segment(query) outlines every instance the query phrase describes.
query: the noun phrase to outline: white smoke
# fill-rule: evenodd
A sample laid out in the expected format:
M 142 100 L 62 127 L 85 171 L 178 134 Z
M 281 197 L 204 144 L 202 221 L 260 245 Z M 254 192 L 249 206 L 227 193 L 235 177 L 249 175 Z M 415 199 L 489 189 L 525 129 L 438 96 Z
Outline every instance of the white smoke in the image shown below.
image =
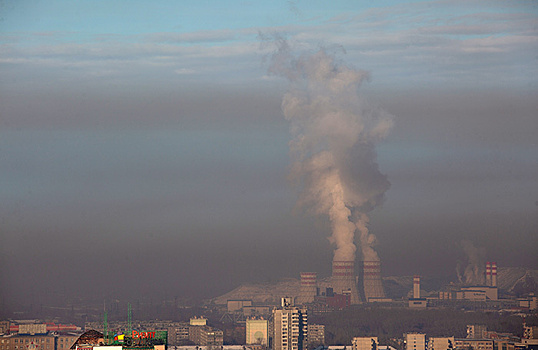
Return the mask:
M 461 240 L 461 246 L 466 255 L 467 260 L 467 264 L 463 272 L 461 272 L 462 266 L 458 263 L 457 269 L 457 273 L 460 283 L 471 284 L 485 284 L 485 277 L 484 277 L 486 250 L 482 247 L 476 247 L 471 241 L 467 240 Z
M 292 83 L 282 102 L 283 113 L 291 125 L 290 151 L 293 161 L 291 175 L 300 185 L 302 189 L 298 204 L 314 209 L 316 213 L 328 215 L 331 223 L 332 233 L 330 241 L 336 246 L 334 260 L 351 261 L 355 259 L 356 247 L 354 243 L 355 231 L 359 230 L 360 246 L 364 260 L 379 260 L 374 248 L 376 237 L 368 231 L 368 213 L 383 200 L 384 194 L 390 185 L 386 177 L 379 172 L 374 145 L 385 137 L 392 125 L 392 116 L 382 110 L 370 107 L 358 92 L 363 81 L 369 79 L 369 73 L 336 62 L 335 57 L 322 49 L 312 54 L 294 55 L 286 40 L 277 38 L 276 42 L 278 49 L 272 57 L 269 72 L 286 78 Z

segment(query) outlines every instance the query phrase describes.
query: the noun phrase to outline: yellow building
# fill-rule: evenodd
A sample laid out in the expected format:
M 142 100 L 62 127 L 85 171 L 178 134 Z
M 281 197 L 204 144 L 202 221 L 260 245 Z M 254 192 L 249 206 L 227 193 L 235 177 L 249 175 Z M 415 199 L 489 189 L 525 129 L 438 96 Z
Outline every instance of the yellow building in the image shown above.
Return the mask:
M 407 333 L 406 335 L 405 333 L 406 345 L 406 349 L 409 350 L 426 350 L 426 347 L 425 334 L 421 333 Z
M 430 337 L 428 342 L 428 346 L 427 349 L 430 350 L 442 350 L 453 349 L 455 346 L 455 341 L 454 337 Z
M 269 328 L 268 320 L 260 319 L 246 319 L 246 345 L 256 344 L 263 345 L 268 345 L 268 326 Z
M 353 337 L 352 342 L 353 350 L 370 350 L 377 349 L 379 344 L 378 341 L 378 337 Z

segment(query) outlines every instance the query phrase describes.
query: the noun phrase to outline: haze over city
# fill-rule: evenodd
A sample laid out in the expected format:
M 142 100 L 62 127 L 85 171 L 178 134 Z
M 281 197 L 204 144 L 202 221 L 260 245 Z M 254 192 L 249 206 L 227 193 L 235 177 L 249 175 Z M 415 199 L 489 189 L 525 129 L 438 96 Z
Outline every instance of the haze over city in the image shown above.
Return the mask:
M 538 226 L 538 6 L 532 1 L 267 1 L 157 1 L 87 0 L 67 1 L 0 1 L 0 278 L 0 307 L 29 303 L 62 303 L 73 299 L 208 298 L 222 294 L 245 282 L 264 282 L 299 277 L 300 271 L 317 271 L 319 276 L 330 276 L 332 258 L 339 246 L 333 216 L 316 193 L 316 171 L 331 175 L 333 166 L 339 169 L 349 211 L 344 227 L 352 221 L 358 255 L 367 255 L 369 245 L 381 259 L 383 276 L 421 274 L 455 282 L 468 265 L 493 260 L 501 266 L 538 267 Z M 322 109 L 336 114 L 312 134 L 305 125 Z M 329 149 L 333 152 L 317 170 L 308 168 L 311 154 Z M 327 105 L 314 104 L 317 95 L 331 100 Z M 311 81 L 336 84 L 325 91 Z M 353 95 L 341 107 L 341 94 Z M 351 133 L 358 124 L 364 133 Z

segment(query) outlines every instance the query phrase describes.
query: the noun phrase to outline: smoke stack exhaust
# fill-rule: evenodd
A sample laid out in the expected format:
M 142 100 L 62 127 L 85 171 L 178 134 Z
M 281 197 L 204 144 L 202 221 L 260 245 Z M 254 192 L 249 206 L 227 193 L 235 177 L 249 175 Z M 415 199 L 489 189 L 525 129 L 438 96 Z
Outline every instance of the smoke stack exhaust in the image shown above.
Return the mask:
M 299 205 L 327 218 L 330 222 L 332 232 L 329 238 L 334 247 L 333 280 L 338 293 L 351 289 L 351 304 L 357 304 L 359 300 L 353 269 L 358 242 L 364 260 L 376 260 L 377 254 L 374 249 L 376 237 L 368 231 L 368 213 L 382 203 L 390 184 L 386 176 L 379 171 L 375 146 L 378 142 L 385 138 L 393 124 L 391 115 L 367 102 L 358 92 L 363 82 L 369 80 L 370 73 L 343 64 L 323 48 L 316 52 L 296 53 L 286 40 L 278 36 L 264 38 L 276 45 L 276 51 L 272 54 L 269 73 L 288 78 L 290 87 L 283 97 L 281 106 L 284 116 L 290 123 L 291 139 L 289 144 L 292 162 L 291 177 L 300 188 Z M 347 274 L 351 272 L 350 276 L 340 276 L 343 271 Z M 356 241 L 356 232 L 360 235 Z M 383 294 L 382 290 L 375 295 Z
M 381 277 L 381 272 L 380 261 L 379 260 L 375 261 L 363 261 L 363 284 L 365 300 L 368 302 L 370 298 L 385 298 Z
M 420 297 L 420 276 L 416 275 L 415 274 L 413 281 L 413 286 L 414 284 L 413 291 L 413 298 L 415 299 L 419 299 Z
M 317 292 L 317 272 L 301 272 L 301 279 L 300 292 L 296 304 L 300 305 L 303 304 L 313 302 Z
M 354 261 L 333 261 L 332 270 L 332 285 L 335 292 L 339 294 L 350 293 L 351 297 L 351 304 L 359 304 L 360 302 L 357 285 L 354 272 Z

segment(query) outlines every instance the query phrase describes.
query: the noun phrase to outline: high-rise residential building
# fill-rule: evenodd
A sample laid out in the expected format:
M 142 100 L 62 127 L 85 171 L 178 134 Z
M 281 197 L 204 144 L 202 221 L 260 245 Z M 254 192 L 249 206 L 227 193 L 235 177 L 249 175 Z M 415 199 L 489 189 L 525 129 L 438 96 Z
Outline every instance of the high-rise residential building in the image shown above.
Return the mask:
M 307 311 L 306 309 L 293 306 L 289 306 L 273 310 L 273 336 L 273 350 L 302 350 L 307 348 L 308 330 Z

